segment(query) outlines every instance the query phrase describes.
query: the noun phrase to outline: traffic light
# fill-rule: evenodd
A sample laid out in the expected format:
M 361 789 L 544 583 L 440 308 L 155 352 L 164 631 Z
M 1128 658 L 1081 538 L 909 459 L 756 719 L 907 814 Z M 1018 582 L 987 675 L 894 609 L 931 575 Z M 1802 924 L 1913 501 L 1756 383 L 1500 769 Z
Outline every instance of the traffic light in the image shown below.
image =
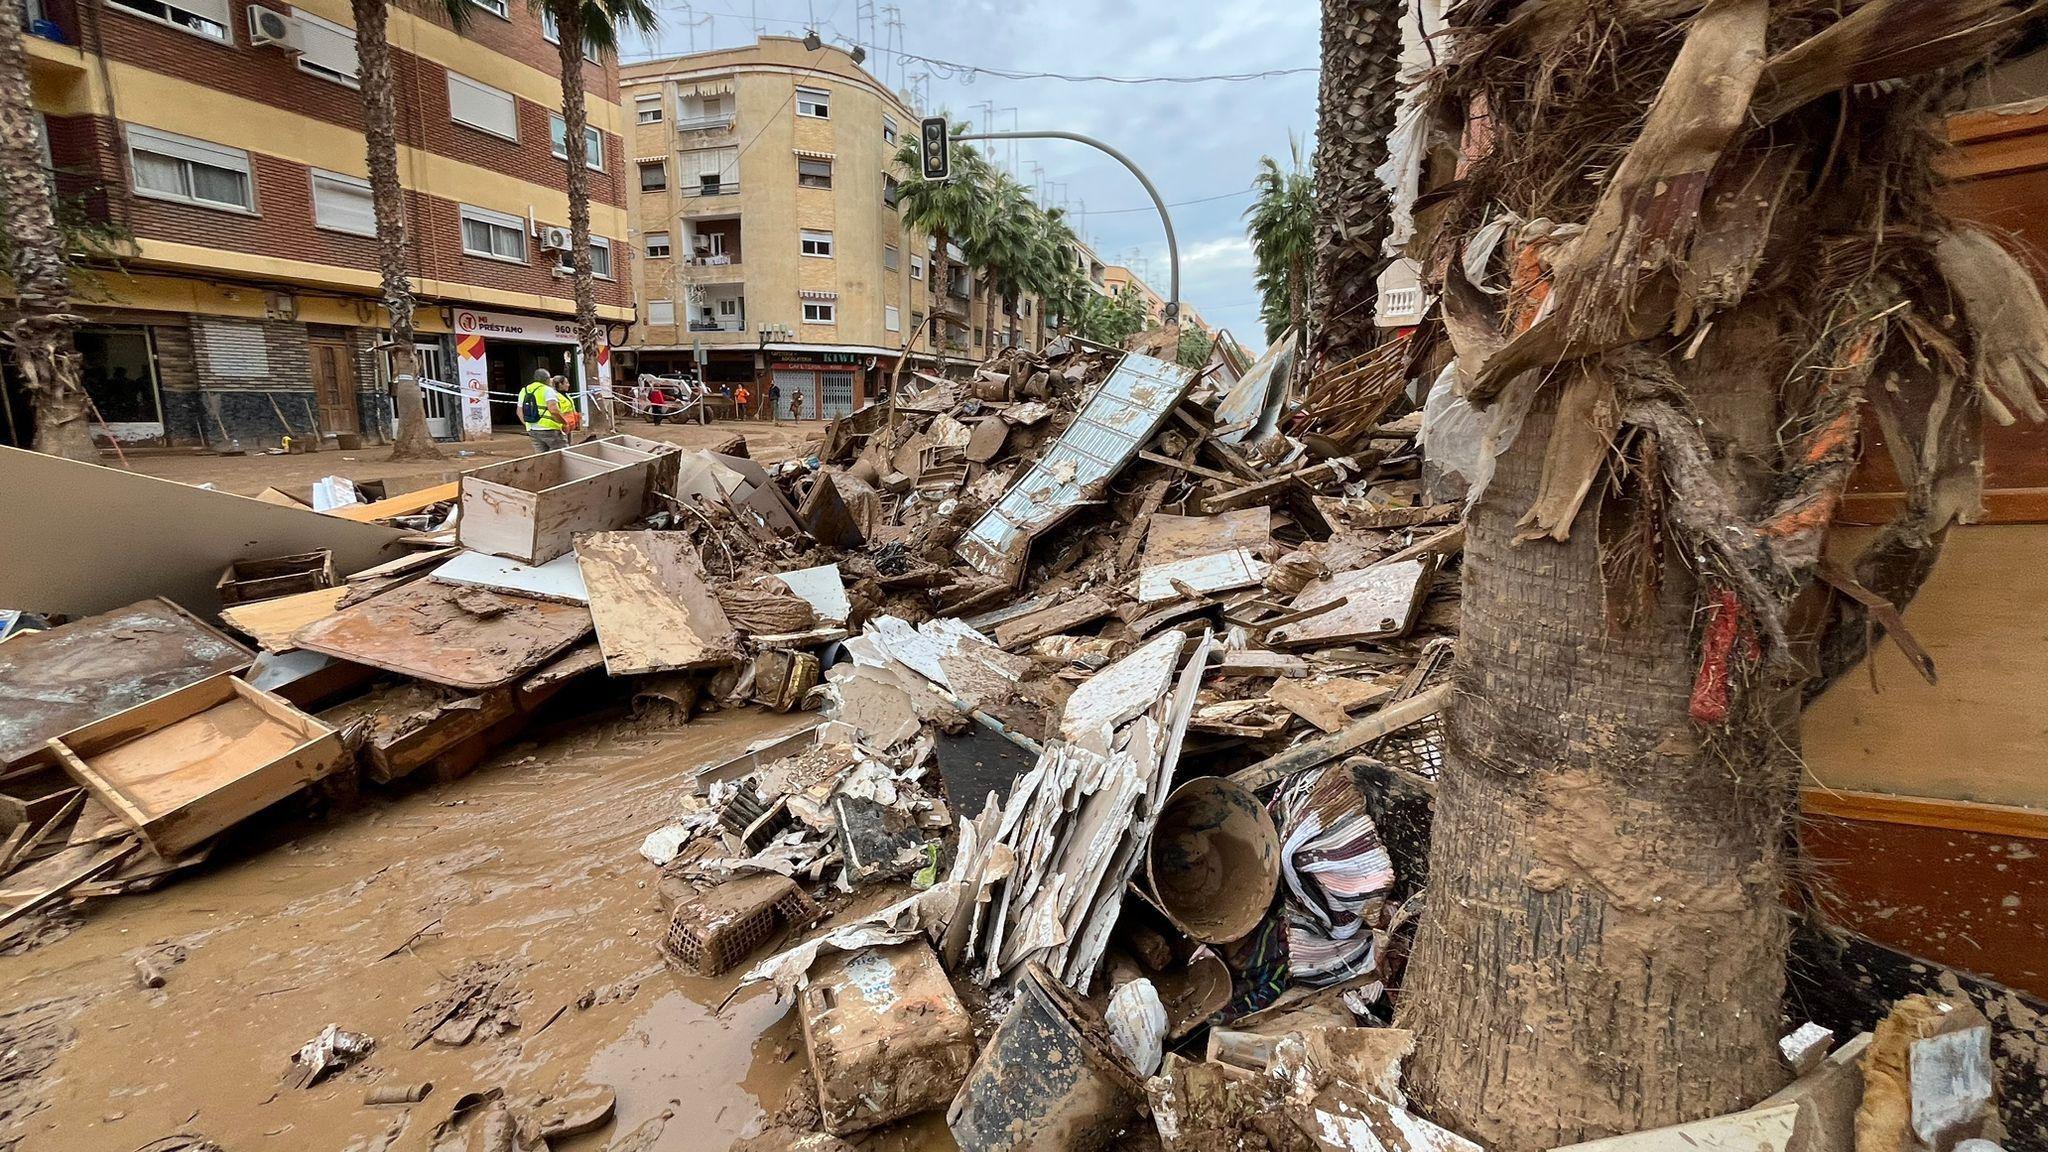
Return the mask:
M 921 137 L 922 177 L 928 181 L 947 181 L 951 174 L 949 124 L 945 117 L 925 117 L 921 121 Z

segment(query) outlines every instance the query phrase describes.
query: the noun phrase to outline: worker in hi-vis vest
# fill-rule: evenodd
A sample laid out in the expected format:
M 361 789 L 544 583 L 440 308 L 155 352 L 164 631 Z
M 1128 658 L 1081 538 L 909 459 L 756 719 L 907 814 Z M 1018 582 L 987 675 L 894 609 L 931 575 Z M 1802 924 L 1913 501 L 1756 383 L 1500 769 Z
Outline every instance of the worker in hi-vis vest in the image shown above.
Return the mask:
M 569 425 L 571 409 L 567 398 L 552 386 L 547 368 L 536 368 L 534 380 L 520 392 L 518 402 L 520 418 L 527 433 L 541 452 L 560 450 L 568 445 L 566 430 Z

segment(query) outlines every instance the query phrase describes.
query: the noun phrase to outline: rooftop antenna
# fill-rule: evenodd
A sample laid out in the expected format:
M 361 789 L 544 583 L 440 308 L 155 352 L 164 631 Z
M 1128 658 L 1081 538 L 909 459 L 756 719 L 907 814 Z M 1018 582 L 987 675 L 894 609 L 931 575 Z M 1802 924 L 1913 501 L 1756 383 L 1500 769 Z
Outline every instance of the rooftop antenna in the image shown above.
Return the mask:
M 881 11 L 885 17 L 884 24 L 886 31 L 884 47 L 892 56 L 896 72 L 896 86 L 902 87 L 905 67 L 903 58 L 904 36 L 905 27 L 900 7 L 894 4 L 882 5 Z

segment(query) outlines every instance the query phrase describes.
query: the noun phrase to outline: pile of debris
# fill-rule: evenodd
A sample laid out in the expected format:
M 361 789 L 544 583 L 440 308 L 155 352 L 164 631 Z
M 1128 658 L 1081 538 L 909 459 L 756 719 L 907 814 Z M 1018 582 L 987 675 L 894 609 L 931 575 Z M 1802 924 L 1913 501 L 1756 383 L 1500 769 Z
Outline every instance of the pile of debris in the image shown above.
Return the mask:
M 237 825 L 290 798 L 470 770 L 573 685 L 613 693 L 665 725 L 722 707 L 817 712 L 817 725 L 679 783 L 672 818 L 642 843 L 666 915 L 663 955 L 688 972 L 772 983 L 799 1006 L 824 1132 L 842 1137 L 942 1106 L 963 1149 L 1099 1148 L 1154 1132 L 1165 1147 L 1472 1148 L 1405 1109 L 1398 1066 L 1409 1045 L 1387 1006 L 1412 922 L 1457 626 L 1460 508 L 1425 477 L 1413 419 L 1385 420 L 1400 395 L 1397 354 L 1337 367 L 1291 389 L 1285 346 L 1224 391 L 1161 359 L 1062 338 L 1039 354 L 1010 350 L 961 381 L 916 374 L 826 430 L 813 457 L 767 465 L 749 458 L 743 438 L 700 452 L 621 435 L 475 469 L 439 490 L 332 510 L 362 527 L 404 516 L 374 564 L 339 564 L 333 549 L 219 556 L 220 619 L 260 653 L 170 600 L 145 601 L 0 643 L 0 870 L 10 895 L 0 926 L 62 901 L 145 888 L 198 863 Z M 458 983 L 408 1040 L 453 1042 L 518 1020 L 488 972 Z

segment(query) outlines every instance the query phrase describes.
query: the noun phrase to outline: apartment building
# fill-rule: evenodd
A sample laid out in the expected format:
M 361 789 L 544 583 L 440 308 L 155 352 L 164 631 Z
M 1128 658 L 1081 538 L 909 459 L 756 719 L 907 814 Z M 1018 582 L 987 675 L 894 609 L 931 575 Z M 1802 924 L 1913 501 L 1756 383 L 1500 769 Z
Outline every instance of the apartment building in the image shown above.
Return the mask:
M 390 431 L 386 337 L 364 145 L 356 47 L 347 0 L 98 0 L 30 0 L 30 78 L 59 192 L 133 236 L 132 252 L 94 277 L 80 309 L 89 321 L 78 337 L 88 388 L 109 436 L 134 444 L 253 446 L 315 431 L 376 441 Z M 429 396 L 436 432 L 449 436 L 517 422 L 509 398 L 537 364 L 577 376 L 572 291 L 566 272 L 566 162 L 556 46 L 543 18 L 520 0 L 475 0 L 460 33 L 427 8 L 390 9 L 403 184 L 425 374 L 467 390 L 463 397 Z M 621 338 L 634 316 L 624 181 L 627 160 L 615 62 L 593 59 L 583 67 L 592 130 L 582 149 L 591 174 L 593 254 L 602 314 Z
M 893 159 L 904 133 L 916 131 L 917 114 L 840 48 L 762 36 L 752 45 L 629 65 L 621 70 L 622 102 L 631 114 L 629 202 L 639 260 L 639 320 L 625 357 L 632 370 L 651 373 L 700 371 L 712 383 L 747 383 L 758 397 L 777 385 L 785 401 L 801 391 L 805 417 L 848 412 L 876 395 L 879 379 L 915 332 L 910 362 L 924 366 L 977 362 L 1010 337 L 1008 322 L 989 324 L 986 292 L 953 249 L 943 285 L 935 283 L 933 241 L 903 226 Z M 995 312 L 999 321 L 1033 307 L 1022 300 Z

